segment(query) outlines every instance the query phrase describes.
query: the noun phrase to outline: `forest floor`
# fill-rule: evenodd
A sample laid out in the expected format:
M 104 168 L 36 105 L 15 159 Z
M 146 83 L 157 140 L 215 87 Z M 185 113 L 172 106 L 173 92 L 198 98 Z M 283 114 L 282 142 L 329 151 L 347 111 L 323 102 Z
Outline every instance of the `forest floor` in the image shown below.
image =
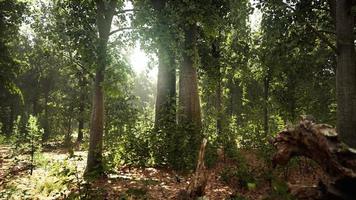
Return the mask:
M 190 180 L 191 174 L 181 174 L 169 169 L 123 167 L 112 171 L 106 178 L 102 178 L 89 184 L 83 181 L 81 176 L 85 167 L 86 151 L 75 151 L 71 158 L 65 149 L 51 149 L 35 156 L 36 166 L 30 176 L 29 155 L 22 155 L 12 156 L 10 146 L 0 146 L 0 199 L 78 199 L 79 194 L 84 199 L 174 199 L 180 190 L 186 188 Z M 240 151 L 244 159 L 243 163 L 227 161 L 217 163 L 214 167 L 208 170 L 209 179 L 206 191 L 206 199 L 215 200 L 224 199 L 255 200 L 278 199 L 291 199 L 287 185 L 315 185 L 318 179 L 322 175 L 318 167 L 306 160 L 299 160 L 297 164 L 292 165 L 286 168 L 282 168 L 272 171 L 258 155 L 252 151 Z

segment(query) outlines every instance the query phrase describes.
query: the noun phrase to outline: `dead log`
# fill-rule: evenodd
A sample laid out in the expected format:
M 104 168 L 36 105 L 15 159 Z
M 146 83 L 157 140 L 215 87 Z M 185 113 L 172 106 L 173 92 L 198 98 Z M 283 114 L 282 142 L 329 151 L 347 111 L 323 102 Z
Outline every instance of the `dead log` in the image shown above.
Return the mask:
M 189 184 L 185 190 L 182 190 L 178 192 L 177 199 L 180 200 L 193 200 L 199 197 L 203 197 L 205 194 L 205 188 L 207 184 L 208 179 L 208 175 L 206 170 L 204 158 L 205 158 L 205 150 L 207 142 L 207 139 L 204 138 L 201 144 L 196 168 L 195 172 Z
M 272 141 L 273 145 L 277 150 L 272 159 L 273 166 L 287 164 L 290 159 L 297 156 L 303 156 L 311 159 L 318 163 L 327 176 L 327 179 L 320 180 L 318 188 L 322 193 L 322 196 L 314 199 L 338 199 L 342 200 L 355 199 L 356 195 L 356 150 L 350 148 L 339 140 L 335 129 L 329 125 L 325 124 L 316 124 L 312 118 L 302 117 L 299 124 L 287 128 L 278 134 Z

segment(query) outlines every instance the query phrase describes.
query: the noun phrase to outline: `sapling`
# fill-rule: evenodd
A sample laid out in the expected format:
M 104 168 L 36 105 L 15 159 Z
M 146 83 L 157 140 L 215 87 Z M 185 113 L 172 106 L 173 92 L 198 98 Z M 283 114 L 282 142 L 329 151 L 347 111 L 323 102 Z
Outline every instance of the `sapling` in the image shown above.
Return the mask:
M 39 128 L 37 118 L 34 116 L 30 115 L 26 126 L 27 130 L 27 138 L 29 142 L 30 146 L 31 161 L 30 172 L 31 176 L 33 172 L 34 162 L 34 156 L 35 152 L 40 150 L 41 146 L 41 137 L 43 134 L 43 129 L 41 129 Z

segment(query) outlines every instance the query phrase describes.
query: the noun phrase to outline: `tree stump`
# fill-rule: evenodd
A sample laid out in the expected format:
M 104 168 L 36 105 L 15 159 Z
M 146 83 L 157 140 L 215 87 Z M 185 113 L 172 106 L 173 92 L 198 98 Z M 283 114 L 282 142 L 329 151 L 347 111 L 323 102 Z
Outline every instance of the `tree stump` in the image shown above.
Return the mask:
M 177 198 L 179 200 L 191 200 L 195 199 L 199 197 L 203 197 L 205 194 L 205 188 L 207 184 L 208 178 L 207 172 L 206 170 L 204 158 L 205 156 L 205 150 L 207 142 L 207 139 L 204 138 L 201 144 L 199 152 L 198 160 L 195 172 L 189 184 L 185 190 L 182 190 L 178 193 Z
M 302 156 L 310 158 L 320 165 L 328 178 L 324 180 L 321 180 L 317 188 L 321 193 L 320 197 L 315 197 L 315 199 L 336 199 L 347 200 L 356 199 L 356 150 L 349 147 L 340 141 L 335 129 L 331 126 L 326 124 L 316 124 L 312 118 L 302 117 L 299 124 L 288 128 L 277 134 L 277 136 L 271 141 L 273 145 L 277 150 L 272 159 L 273 166 L 287 164 L 290 159 L 297 156 Z

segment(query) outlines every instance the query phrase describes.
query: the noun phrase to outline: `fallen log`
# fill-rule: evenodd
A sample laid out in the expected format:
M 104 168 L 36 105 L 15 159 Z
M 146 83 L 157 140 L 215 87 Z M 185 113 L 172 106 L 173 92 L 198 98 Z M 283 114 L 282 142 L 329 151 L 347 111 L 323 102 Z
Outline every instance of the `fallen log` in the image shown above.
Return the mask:
M 313 199 L 330 199 L 351 200 L 356 198 L 356 150 L 350 148 L 339 140 L 338 136 L 335 129 L 329 125 L 325 124 L 316 124 L 313 119 L 306 117 L 302 117 L 299 124 L 287 128 L 278 134 L 272 141 L 273 145 L 277 150 L 272 159 L 273 166 L 280 165 L 286 165 L 291 158 L 298 156 L 303 156 L 311 159 L 318 163 L 327 176 L 326 179 L 321 180 L 317 188 L 321 193 L 321 195 Z

